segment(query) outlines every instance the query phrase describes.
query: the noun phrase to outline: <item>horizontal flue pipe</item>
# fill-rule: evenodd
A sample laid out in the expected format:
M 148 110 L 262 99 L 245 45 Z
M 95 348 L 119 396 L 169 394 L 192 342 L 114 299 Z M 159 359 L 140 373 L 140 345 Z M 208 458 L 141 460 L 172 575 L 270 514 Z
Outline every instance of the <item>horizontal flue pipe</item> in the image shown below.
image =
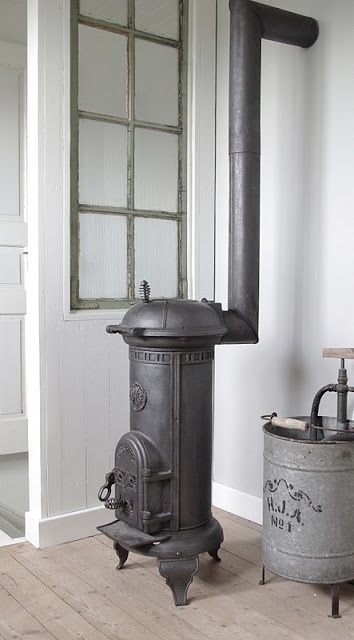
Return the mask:
M 230 74 L 229 97 L 229 169 L 230 191 L 229 230 L 229 268 L 228 311 L 223 312 L 224 320 L 228 330 L 221 342 L 226 343 L 258 343 L 259 294 L 259 242 L 260 220 L 260 99 L 261 43 L 262 38 L 307 48 L 315 43 L 319 34 L 318 24 L 314 19 L 247 0 L 230 0 Z

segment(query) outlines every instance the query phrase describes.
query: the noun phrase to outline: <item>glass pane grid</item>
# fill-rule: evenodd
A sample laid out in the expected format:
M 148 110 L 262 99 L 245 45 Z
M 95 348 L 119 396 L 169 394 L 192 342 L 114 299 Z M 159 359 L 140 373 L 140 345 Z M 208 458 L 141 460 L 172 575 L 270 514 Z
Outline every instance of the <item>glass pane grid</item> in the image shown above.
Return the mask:
M 161 297 L 183 296 L 181 277 L 183 269 L 182 253 L 185 204 L 183 194 L 185 181 L 182 172 L 182 141 L 185 137 L 185 130 L 182 126 L 183 118 L 181 83 L 182 59 L 180 50 L 181 42 L 176 39 L 172 42 L 169 34 L 148 33 L 148 28 L 144 33 L 138 28 L 134 28 L 134 2 L 129 0 L 128 27 L 114 24 L 101 18 L 76 16 L 78 24 L 85 24 L 102 29 L 108 32 L 124 34 L 127 38 L 128 79 L 127 86 L 126 117 L 121 113 L 105 113 L 81 109 L 77 111 L 77 122 L 87 121 L 108 123 L 127 130 L 126 203 L 89 202 L 87 197 L 85 203 L 76 201 L 82 217 L 94 211 L 98 218 L 106 213 L 115 214 L 126 220 L 127 233 L 126 242 L 126 283 L 128 295 L 123 297 L 121 290 L 119 299 L 105 295 L 94 297 L 94 288 L 87 297 L 88 288 L 82 287 L 80 296 L 77 272 L 73 279 L 73 299 L 77 299 L 76 308 L 121 308 L 135 303 L 138 292 L 138 282 L 141 265 L 148 264 L 141 256 L 141 230 L 147 222 L 151 228 L 149 234 L 154 238 L 154 229 L 166 232 L 170 229 L 171 239 L 165 244 L 173 252 L 172 267 L 176 274 L 176 282 L 170 286 L 165 283 L 161 283 Z M 156 57 L 161 45 L 168 47 L 167 52 L 177 69 L 175 78 L 176 84 L 175 93 L 176 107 L 170 106 L 170 115 L 165 122 L 163 117 L 158 113 L 154 116 L 155 107 L 150 107 L 145 114 L 142 99 L 136 113 L 136 68 L 135 59 L 137 46 L 144 52 L 144 42 L 152 54 L 152 58 Z M 150 187 L 150 200 L 139 196 L 136 190 L 136 139 L 148 138 L 156 134 L 156 139 L 173 146 L 175 150 L 170 156 L 176 176 L 174 185 L 170 178 L 166 187 L 166 174 L 160 183 L 165 185 L 166 198 L 160 195 L 160 201 Z M 159 170 L 155 171 L 155 189 L 159 192 Z M 74 256 L 73 264 L 78 270 L 80 263 L 80 258 Z M 72 218 L 78 222 L 78 208 Z M 177 49 L 177 58 L 172 52 Z M 144 158 L 140 159 L 140 165 L 144 163 Z M 160 170 L 164 170 L 163 160 Z M 145 76 L 142 69 L 140 76 Z

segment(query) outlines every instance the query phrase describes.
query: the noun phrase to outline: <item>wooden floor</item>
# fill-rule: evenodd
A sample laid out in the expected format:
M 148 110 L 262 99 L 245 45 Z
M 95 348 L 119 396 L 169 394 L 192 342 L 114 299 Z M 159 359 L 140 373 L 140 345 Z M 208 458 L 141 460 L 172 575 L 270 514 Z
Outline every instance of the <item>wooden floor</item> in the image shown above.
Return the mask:
M 354 587 L 348 585 L 342 586 L 340 607 L 342 618 L 337 620 L 328 617 L 330 610 L 330 597 L 328 588 L 293 583 L 268 574 L 266 585 L 258 586 L 261 570 L 261 540 L 260 527 L 215 509 L 214 513 L 224 527 L 225 539 L 220 555 L 223 562 L 215 563 L 207 554 L 200 557 L 200 567 L 189 590 L 189 605 L 185 607 L 174 607 L 170 590 L 158 572 L 155 560 L 131 553 L 123 570 L 115 571 L 116 557 L 109 540 L 102 535 L 38 551 L 27 543 L 0 548 L 0 639 L 74 640 L 156 640 L 257 640 L 349 640 L 354 637 Z

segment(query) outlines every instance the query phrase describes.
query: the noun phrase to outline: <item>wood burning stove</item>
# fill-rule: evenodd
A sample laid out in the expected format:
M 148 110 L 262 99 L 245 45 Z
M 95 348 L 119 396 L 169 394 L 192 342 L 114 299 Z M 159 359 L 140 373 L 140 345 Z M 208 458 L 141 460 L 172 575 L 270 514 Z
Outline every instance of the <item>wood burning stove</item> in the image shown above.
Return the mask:
M 98 496 L 107 507 L 115 510 L 116 521 L 98 529 L 112 539 L 119 559 L 119 569 L 123 566 L 130 550 L 157 557 L 159 569 L 171 588 L 177 605 L 186 604 L 187 589 L 198 566 L 198 555 L 205 551 L 218 560 L 217 551 L 223 539 L 222 529 L 211 513 L 212 423 L 212 380 L 214 347 L 226 332 L 220 305 L 205 301 L 175 300 L 150 300 L 147 282 L 142 284 L 143 300 L 127 312 L 121 325 L 107 327 L 109 333 L 120 333 L 129 346 L 130 370 L 130 431 L 121 438 L 116 447 L 114 469 L 108 474 Z M 114 484 L 115 498 L 109 497 Z
M 142 286 L 143 300 L 127 312 L 121 325 L 107 327 L 110 333 L 120 333 L 129 345 L 130 371 L 131 430 L 117 443 L 115 467 L 108 475 L 98 497 L 110 508 L 115 509 L 117 520 L 99 529 L 113 540 L 119 559 L 118 569 L 123 566 L 130 550 L 157 557 L 159 569 L 171 588 L 177 605 L 186 603 L 187 590 L 198 567 L 198 555 L 206 551 L 217 560 L 218 549 L 223 539 L 222 529 L 211 513 L 212 365 L 216 343 L 250 344 L 258 342 L 259 280 L 260 123 L 260 83 L 261 37 L 303 47 L 312 47 L 318 36 L 318 23 L 313 19 L 247 0 L 230 0 L 231 23 L 230 54 L 230 134 L 229 138 L 230 178 L 229 290 L 227 311 L 222 311 L 220 304 L 182 300 L 150 300 L 147 282 Z M 113 484 L 115 488 L 115 498 L 109 498 Z

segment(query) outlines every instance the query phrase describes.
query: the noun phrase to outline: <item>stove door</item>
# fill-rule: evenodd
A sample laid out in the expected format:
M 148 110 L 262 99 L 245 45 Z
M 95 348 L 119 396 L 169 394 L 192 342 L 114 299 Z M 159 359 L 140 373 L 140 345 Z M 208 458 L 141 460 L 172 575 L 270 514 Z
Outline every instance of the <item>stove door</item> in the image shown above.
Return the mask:
M 124 435 L 118 443 L 115 455 L 115 493 L 117 504 L 116 517 L 121 520 L 148 533 L 157 533 L 161 528 L 161 518 L 163 511 L 163 484 L 167 480 L 161 480 L 159 476 L 161 469 L 160 457 L 156 448 L 149 438 L 139 432 L 134 431 Z

